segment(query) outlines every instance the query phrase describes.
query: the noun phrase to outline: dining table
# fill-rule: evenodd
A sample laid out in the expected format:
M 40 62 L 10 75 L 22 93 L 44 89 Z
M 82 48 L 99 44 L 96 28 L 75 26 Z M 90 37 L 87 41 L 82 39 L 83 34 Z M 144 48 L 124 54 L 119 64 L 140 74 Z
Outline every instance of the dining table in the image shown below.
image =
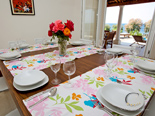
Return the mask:
M 7 67 L 3 60 L 0 60 L 0 66 L 1 72 L 7 84 L 12 97 L 19 111 L 22 116 L 30 116 L 32 115 L 25 105 L 23 101 L 24 100 L 38 93 L 46 90 L 52 87 L 58 87 L 51 83 L 52 79 L 56 78 L 55 77 L 54 73 L 51 69 L 50 67 L 45 68 L 41 69 L 48 77 L 49 78 L 49 82 L 46 84 L 40 87 L 33 90 L 25 91 L 18 91 L 13 85 L 13 80 L 14 76 L 13 75 Z M 74 60 L 76 65 L 76 69 L 75 73 L 71 76 L 71 80 L 72 79 L 78 76 L 78 78 L 83 74 L 93 70 L 94 68 L 99 67 L 106 67 L 105 64 L 104 55 L 106 54 L 102 53 L 104 54 L 92 53 L 94 54 L 83 56 L 85 57 L 75 58 Z M 57 50 L 58 50 L 58 47 L 54 47 L 52 48 L 42 49 L 34 51 L 29 52 L 21 53 L 21 58 L 26 57 L 38 55 L 43 54 Z M 63 64 L 61 64 L 61 66 L 60 70 L 57 74 L 57 78 L 59 78 L 60 79 L 62 83 L 64 83 L 68 80 L 68 76 L 64 73 L 63 68 Z M 154 90 L 151 96 L 149 100 L 148 100 L 144 110 L 141 114 L 147 109 L 148 105 L 150 102 L 155 93 Z M 78 47 L 80 46 L 76 46 L 68 45 L 67 48 L 71 48 Z M 121 57 L 127 56 L 125 55 L 127 54 L 122 54 L 118 56 Z M 124 70 L 122 69 L 117 69 L 120 70 Z M 83 115 L 78 115 L 81 116 Z M 77 114 L 76 116 L 78 116 Z

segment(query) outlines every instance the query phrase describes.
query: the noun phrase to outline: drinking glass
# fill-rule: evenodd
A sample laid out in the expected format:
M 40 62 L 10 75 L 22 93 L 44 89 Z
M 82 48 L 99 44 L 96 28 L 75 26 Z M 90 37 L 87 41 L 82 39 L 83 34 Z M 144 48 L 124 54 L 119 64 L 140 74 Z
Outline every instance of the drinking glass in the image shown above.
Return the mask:
M 42 44 L 46 46 L 47 44 L 47 39 L 43 39 L 42 42 Z
M 106 52 L 104 56 L 105 62 L 108 69 L 107 71 L 107 75 L 106 79 L 109 79 L 110 78 L 112 73 L 112 69 L 117 65 L 118 61 L 118 55 L 117 54 L 113 54 L 108 52 Z
M 103 54 L 103 50 L 102 50 L 104 46 L 105 42 L 105 40 L 101 40 L 100 44 L 99 42 L 99 47 L 98 54 Z
M 133 45 L 132 45 L 130 50 L 132 54 L 132 60 L 131 58 L 132 63 L 135 63 L 135 56 L 139 54 L 141 49 L 141 47 L 139 45 L 135 44 Z
M 17 49 L 18 48 L 16 43 L 14 42 L 10 42 L 9 45 L 10 50 L 12 51 Z
M 61 80 L 57 78 L 57 73 L 60 69 L 61 64 L 61 60 L 62 59 L 58 58 L 57 63 L 53 65 L 50 66 L 51 70 L 55 73 L 55 80 L 54 78 L 51 82 L 53 83 L 51 84 L 58 85 L 61 81 Z
M 76 70 L 76 66 L 74 61 L 68 61 L 70 62 L 65 62 L 63 65 L 63 70 L 66 75 L 68 75 L 69 80 L 67 86 L 70 87 L 71 87 L 70 76 L 74 74 Z

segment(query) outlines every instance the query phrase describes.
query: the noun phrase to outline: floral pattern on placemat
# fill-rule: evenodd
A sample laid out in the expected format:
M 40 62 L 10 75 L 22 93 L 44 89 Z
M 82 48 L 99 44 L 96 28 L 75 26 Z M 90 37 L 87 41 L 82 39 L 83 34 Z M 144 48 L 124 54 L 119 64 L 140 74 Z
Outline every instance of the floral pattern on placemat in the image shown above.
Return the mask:
M 37 101 L 41 98 L 41 97 L 49 95 L 47 93 L 42 95 L 29 101 L 23 100 L 24 103 L 27 108 L 33 116 L 37 116 L 38 114 L 41 116 L 83 116 L 87 115 L 92 116 L 98 115 L 99 116 L 108 116 L 109 114 L 104 110 L 103 106 L 99 102 L 96 97 L 96 93 L 98 89 L 110 83 L 117 83 L 117 79 L 123 83 L 121 84 L 127 85 L 134 89 L 136 91 L 143 94 L 145 97 L 145 106 L 155 90 L 155 78 L 143 74 L 139 72 L 133 72 L 135 73 L 128 71 L 133 68 L 133 64 L 129 64 L 127 60 L 127 59 L 131 57 L 130 55 L 125 55 L 127 56 L 121 57 L 119 58 L 119 62 L 123 62 L 123 65 L 118 64 L 113 70 L 112 77 L 108 80 L 104 77 L 106 77 L 106 72 L 107 68 L 106 65 L 103 65 L 95 68 L 83 74 L 72 79 L 71 80 L 72 87 L 70 88 L 69 88 L 65 86 L 66 82 L 59 85 L 57 87 L 58 90 L 56 95 L 48 98 L 40 104 L 36 106 L 29 110 L 29 106 L 33 103 Z M 116 113 L 115 112 L 111 112 L 111 114 L 120 116 Z M 138 57 L 137 56 L 137 60 L 140 60 L 142 58 Z
M 22 69 L 23 70 L 33 70 L 33 69 L 37 70 L 41 70 L 45 68 L 47 68 L 56 63 L 57 63 L 58 57 L 60 57 L 61 61 L 61 63 L 63 63 L 67 61 L 71 61 L 75 59 L 75 58 L 79 58 L 83 57 L 93 54 L 97 53 L 96 52 L 97 48 L 86 46 L 80 46 L 82 47 L 68 48 L 67 51 L 67 55 L 63 56 L 65 57 L 61 57 L 59 56 L 59 52 L 58 50 L 54 50 L 56 51 L 41 54 L 35 55 L 30 56 L 21 58 L 15 60 L 9 61 L 3 61 L 5 65 L 8 69 L 14 76 L 20 73 Z
M 44 45 L 40 44 L 36 44 L 34 45 L 33 45 L 27 48 L 22 48 L 18 50 L 20 53 L 23 53 L 35 51 L 42 50 L 50 48 L 58 47 L 58 44 L 52 44 Z M 0 53 L 4 53 L 12 51 L 9 49 L 0 49 Z

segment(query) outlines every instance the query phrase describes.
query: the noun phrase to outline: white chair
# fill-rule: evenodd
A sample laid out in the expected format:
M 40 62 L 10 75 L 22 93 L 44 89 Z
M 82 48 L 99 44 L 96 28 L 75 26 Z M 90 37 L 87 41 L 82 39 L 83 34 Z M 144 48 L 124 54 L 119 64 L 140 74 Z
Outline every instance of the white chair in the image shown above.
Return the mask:
M 16 109 L 12 111 L 6 115 L 4 116 L 21 116 L 18 110 L 19 109 Z
M 5 81 L 4 78 L 5 77 L 0 77 L 0 92 L 7 90 L 8 90 L 8 86 L 7 86 Z
M 44 39 L 45 38 L 36 38 L 34 39 L 35 43 L 36 44 L 42 44 Z
M 121 49 L 124 53 L 131 54 L 131 50 L 130 52 L 131 48 L 130 46 L 126 46 L 113 44 L 113 48 L 117 48 Z
M 85 39 L 80 39 L 80 42 L 81 40 L 84 44 L 88 45 L 91 45 L 93 42 L 93 40 Z

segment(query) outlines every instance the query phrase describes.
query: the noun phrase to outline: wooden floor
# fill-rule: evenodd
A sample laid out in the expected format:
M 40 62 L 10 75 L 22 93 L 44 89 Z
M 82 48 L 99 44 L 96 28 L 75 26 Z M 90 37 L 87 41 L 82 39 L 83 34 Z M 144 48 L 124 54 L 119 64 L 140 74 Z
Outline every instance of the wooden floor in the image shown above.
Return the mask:
M 16 106 L 9 91 L 10 90 L 5 90 L 7 91 L 0 92 L 0 116 L 4 116 L 13 110 L 16 109 Z

